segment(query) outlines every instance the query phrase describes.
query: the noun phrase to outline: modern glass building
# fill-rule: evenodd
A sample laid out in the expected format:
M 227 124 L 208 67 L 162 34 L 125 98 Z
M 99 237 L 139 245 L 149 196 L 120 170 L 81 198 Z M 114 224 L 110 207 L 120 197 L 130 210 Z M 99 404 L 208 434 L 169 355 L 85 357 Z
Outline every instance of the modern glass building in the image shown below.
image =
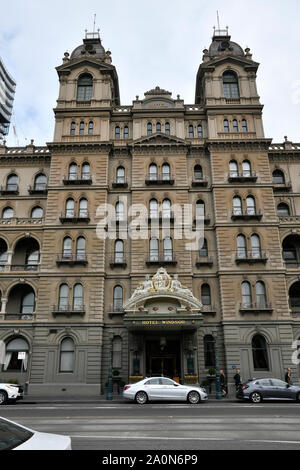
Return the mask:
M 5 67 L 0 57 L 0 139 L 8 134 L 12 114 L 14 97 L 15 92 L 16 84 L 14 80 L 8 72 Z

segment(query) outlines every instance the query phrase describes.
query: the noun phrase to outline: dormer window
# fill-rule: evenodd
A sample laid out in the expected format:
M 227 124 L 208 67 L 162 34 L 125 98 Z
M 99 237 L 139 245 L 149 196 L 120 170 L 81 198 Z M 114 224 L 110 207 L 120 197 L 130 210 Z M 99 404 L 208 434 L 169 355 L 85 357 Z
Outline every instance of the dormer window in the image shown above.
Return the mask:
M 92 97 L 93 91 L 93 80 L 91 75 L 87 74 L 84 74 L 79 77 L 78 83 L 77 94 L 77 101 L 90 101 Z
M 238 80 L 237 76 L 234 72 L 230 71 L 223 73 L 223 84 L 224 94 L 225 98 L 230 99 L 237 99 L 240 97 L 239 92 Z

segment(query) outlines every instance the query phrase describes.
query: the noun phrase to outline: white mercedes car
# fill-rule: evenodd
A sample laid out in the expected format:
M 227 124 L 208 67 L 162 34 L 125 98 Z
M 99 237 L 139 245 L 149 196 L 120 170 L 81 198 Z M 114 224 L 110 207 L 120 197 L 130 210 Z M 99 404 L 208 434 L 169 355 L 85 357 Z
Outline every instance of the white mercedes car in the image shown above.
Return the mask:
M 151 378 L 146 378 L 134 384 L 125 385 L 123 393 L 124 398 L 133 400 L 140 404 L 144 404 L 150 401 L 184 401 L 193 404 L 197 404 L 208 399 L 206 390 L 198 386 L 181 385 L 171 379 L 164 377 L 153 377 Z
M 10 401 L 13 402 L 17 400 L 19 395 L 19 387 L 12 384 L 0 383 L 0 405 L 2 405 L 6 404 Z
M 0 417 L 0 451 L 3 450 L 71 450 L 71 438 L 67 436 L 51 434 L 40 432 L 38 432 L 6 419 Z

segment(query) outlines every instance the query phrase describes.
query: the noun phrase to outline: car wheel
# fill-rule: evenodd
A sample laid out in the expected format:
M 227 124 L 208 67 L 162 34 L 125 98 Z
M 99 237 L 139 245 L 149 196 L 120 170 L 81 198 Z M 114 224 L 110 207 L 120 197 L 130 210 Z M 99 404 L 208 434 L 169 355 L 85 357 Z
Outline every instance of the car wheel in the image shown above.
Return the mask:
M 253 403 L 260 403 L 262 401 L 262 397 L 259 392 L 254 392 L 252 393 L 251 393 L 250 397 L 250 401 Z
M 188 402 L 188 403 L 193 404 L 197 404 L 201 401 L 199 393 L 195 391 L 193 391 L 189 393 L 187 398 Z
M 135 399 L 136 403 L 140 404 L 144 404 L 147 403 L 148 399 L 148 397 L 146 393 L 142 391 L 139 392 L 138 391 L 135 397 Z
M 0 405 L 3 405 L 7 403 L 8 396 L 6 392 L 2 390 L 0 392 Z
M 296 401 L 299 402 L 300 402 L 300 392 L 298 393 L 297 393 L 296 397 Z

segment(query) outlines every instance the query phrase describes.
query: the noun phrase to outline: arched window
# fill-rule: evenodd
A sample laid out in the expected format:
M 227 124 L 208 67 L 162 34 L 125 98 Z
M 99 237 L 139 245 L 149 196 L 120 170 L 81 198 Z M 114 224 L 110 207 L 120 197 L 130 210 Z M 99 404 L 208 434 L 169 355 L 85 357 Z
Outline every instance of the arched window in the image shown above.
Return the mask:
M 245 259 L 247 256 L 247 249 L 246 238 L 244 235 L 240 234 L 237 238 L 237 247 L 238 253 L 237 251 L 238 258 L 243 259 Z
M 225 98 L 229 99 L 234 98 L 232 99 L 239 98 L 239 91 L 238 80 L 237 76 L 234 72 L 230 71 L 223 73 L 223 84 L 224 94 Z
M 197 132 L 198 138 L 202 138 L 203 136 L 203 131 L 202 126 L 200 123 L 197 127 Z
M 90 164 L 86 162 L 82 164 L 81 172 L 81 176 L 82 180 L 89 180 L 90 178 Z
M 283 242 L 283 258 L 287 265 L 295 265 L 298 263 L 297 246 L 299 246 L 298 236 L 297 238 L 293 236 L 288 236 Z
M 252 257 L 255 258 L 261 258 L 261 248 L 260 239 L 258 235 L 257 234 L 253 234 L 251 237 L 251 247 Z
M 150 218 L 158 218 L 158 203 L 156 199 L 151 199 L 150 202 L 150 206 L 149 204 L 150 210 Z
M 242 306 L 247 308 L 251 307 L 252 303 L 252 300 L 251 287 L 249 282 L 246 281 L 242 283 Z
M 90 121 L 88 127 L 88 133 L 89 135 L 93 135 L 94 125 L 93 121 Z
M 7 246 L 6 242 L 2 239 L 0 239 L 0 270 L 3 270 L 4 265 L 7 263 L 8 255 L 7 250 Z
M 120 369 L 122 365 L 122 360 L 121 362 L 122 356 L 121 358 L 122 348 L 122 339 L 120 336 L 116 336 L 113 338 L 112 349 L 112 357 L 113 355 L 112 365 L 114 369 Z
M 63 246 L 62 257 L 66 259 L 70 259 L 72 255 L 72 239 L 69 237 L 65 237 L 63 241 Z
M 116 263 L 123 263 L 124 259 L 124 244 L 123 240 L 116 240 L 115 242 L 114 261 Z
M 25 315 L 34 313 L 35 309 L 35 295 L 32 291 L 25 294 L 24 294 L 21 300 L 21 309 L 20 313 Z
M 224 131 L 225 133 L 229 133 L 229 123 L 228 119 L 224 119 Z
M 81 198 L 79 202 L 79 218 L 83 218 L 88 217 L 88 202 L 86 198 Z
M 165 133 L 168 135 L 170 135 L 170 123 L 167 122 L 165 125 Z
M 80 124 L 79 131 L 79 135 L 84 135 L 85 125 L 84 121 L 81 121 Z
M 205 205 L 203 201 L 202 200 L 198 200 L 196 203 L 196 219 L 203 218 L 201 217 L 205 217 Z
M 173 259 L 173 243 L 171 238 L 170 237 L 166 237 L 163 241 L 163 247 L 164 257 L 164 261 L 172 261 Z
M 162 177 L 163 181 L 169 181 L 170 179 L 170 165 L 168 163 L 164 163 L 162 166 Z
M 162 123 L 158 122 L 156 124 L 156 132 L 161 132 L 161 124 Z
M 189 125 L 189 138 L 194 138 L 194 129 L 193 125 Z
M 73 120 L 73 122 L 71 122 L 70 129 L 70 135 L 73 136 L 75 135 L 76 129 L 76 124 Z
M 266 291 L 265 284 L 261 281 L 260 281 L 256 283 L 256 296 L 257 306 L 260 308 L 265 308 L 266 306 Z
M 38 207 L 34 207 L 31 212 L 31 218 L 43 218 L 43 209 L 41 207 L 37 206 Z
M 116 221 L 124 221 L 124 206 L 123 202 L 119 201 L 116 204 L 115 208 L 116 212 Z
M 117 179 L 116 182 L 120 184 L 124 184 L 125 182 L 125 170 L 123 166 L 119 166 L 117 169 L 116 175 Z
M 66 202 L 66 212 L 65 216 L 68 218 L 70 218 L 74 217 L 75 213 L 75 203 L 73 199 L 71 198 L 69 198 Z
M 152 133 L 152 123 L 148 122 L 147 127 L 147 135 L 151 135 Z
M 115 128 L 115 139 L 120 139 L 120 128 L 121 127 L 117 126 Z
M 159 243 L 157 238 L 155 237 L 151 237 L 150 240 L 149 244 L 150 246 L 150 261 L 158 261 L 159 255 Z
M 210 286 L 207 284 L 203 284 L 201 287 L 201 300 L 203 305 L 211 305 L 211 293 Z
M 93 91 L 93 80 L 91 75 L 87 74 L 84 74 L 79 77 L 77 91 L 77 101 L 90 101 L 92 97 Z
M 76 163 L 71 163 L 69 166 L 69 171 L 68 176 L 69 180 L 77 180 L 77 178 L 78 168 Z
M 203 340 L 204 344 L 204 350 L 205 368 L 215 367 L 216 362 L 215 359 L 215 340 L 213 336 L 211 335 L 205 335 Z
M 10 207 L 6 207 L 5 209 L 4 207 L 2 214 L 2 218 L 7 219 L 14 217 L 14 210 Z
M 124 126 L 124 139 L 128 139 L 129 137 L 129 130 L 128 126 Z
M 230 161 L 229 165 L 230 177 L 237 177 L 238 175 L 238 165 L 236 161 L 232 160 L 233 161 Z
M 243 175 L 245 177 L 250 177 L 251 175 L 251 165 L 249 161 L 248 160 L 244 160 L 242 163 Z
M 39 174 L 35 177 L 34 184 L 34 189 L 37 191 L 44 191 L 47 187 L 47 177 L 43 174 Z
M 59 289 L 59 306 L 58 306 L 60 311 L 63 311 L 68 309 L 69 293 L 69 288 L 67 284 L 62 284 Z
M 20 338 L 15 338 L 7 343 L 6 348 L 5 362 L 3 366 L 3 371 L 27 371 L 28 360 L 29 348 L 28 343 L 24 339 Z M 19 352 L 25 352 L 25 359 L 23 360 L 19 359 Z
M 76 283 L 78 284 L 75 284 L 73 292 L 73 307 L 74 311 L 82 310 L 83 308 L 83 287 L 80 283 Z
M 254 370 L 269 370 L 269 364 L 268 357 L 267 344 L 265 339 L 262 335 L 256 334 L 252 339 L 252 348 L 253 362 Z
M 162 205 L 162 216 L 167 219 L 171 218 L 171 201 L 168 199 L 164 199 Z
M 149 177 L 150 181 L 156 181 L 158 176 L 158 172 L 157 165 L 153 163 L 149 166 Z
M 233 130 L 236 134 L 237 133 L 239 132 L 238 121 L 235 119 L 233 119 Z
M 205 238 L 203 239 L 200 238 L 199 241 L 199 256 L 202 257 L 207 257 L 208 255 L 208 247 L 207 240 Z
M 283 184 L 285 183 L 285 179 L 284 174 L 281 170 L 275 170 L 272 175 L 273 177 L 273 183 L 276 184 Z
M 122 311 L 123 307 L 123 288 L 119 285 L 118 285 L 114 287 L 113 294 L 113 311 L 117 312 L 118 311 Z
M 243 119 L 242 122 L 242 131 L 244 132 L 248 132 L 247 120 L 245 119 Z
M 10 175 L 9 175 L 7 179 L 6 190 L 9 191 L 17 191 L 18 189 L 18 176 L 14 174 Z
M 296 282 L 290 287 L 289 292 L 289 296 L 290 306 L 293 311 L 299 312 L 300 310 L 300 281 Z
M 38 265 L 40 256 L 39 247 L 38 250 L 35 246 L 33 249 L 33 247 L 26 252 L 25 260 L 26 270 L 35 270 L 37 265 Z
M 246 199 L 247 214 L 250 215 L 255 215 L 256 213 L 256 207 L 255 198 L 252 196 L 248 196 Z
M 86 256 L 86 241 L 84 237 L 78 237 L 76 243 L 76 259 L 79 260 L 84 260 Z
M 280 216 L 289 216 L 290 214 L 290 210 L 288 205 L 284 203 L 280 203 L 277 207 L 277 215 Z
M 74 371 L 75 353 L 75 348 L 74 341 L 70 338 L 66 338 L 62 340 L 60 348 L 60 364 L 59 371 L 63 373 L 73 373 Z
M 202 180 L 203 178 L 203 171 L 201 165 L 197 164 L 196 166 L 195 164 L 194 171 L 194 179 L 197 180 Z

